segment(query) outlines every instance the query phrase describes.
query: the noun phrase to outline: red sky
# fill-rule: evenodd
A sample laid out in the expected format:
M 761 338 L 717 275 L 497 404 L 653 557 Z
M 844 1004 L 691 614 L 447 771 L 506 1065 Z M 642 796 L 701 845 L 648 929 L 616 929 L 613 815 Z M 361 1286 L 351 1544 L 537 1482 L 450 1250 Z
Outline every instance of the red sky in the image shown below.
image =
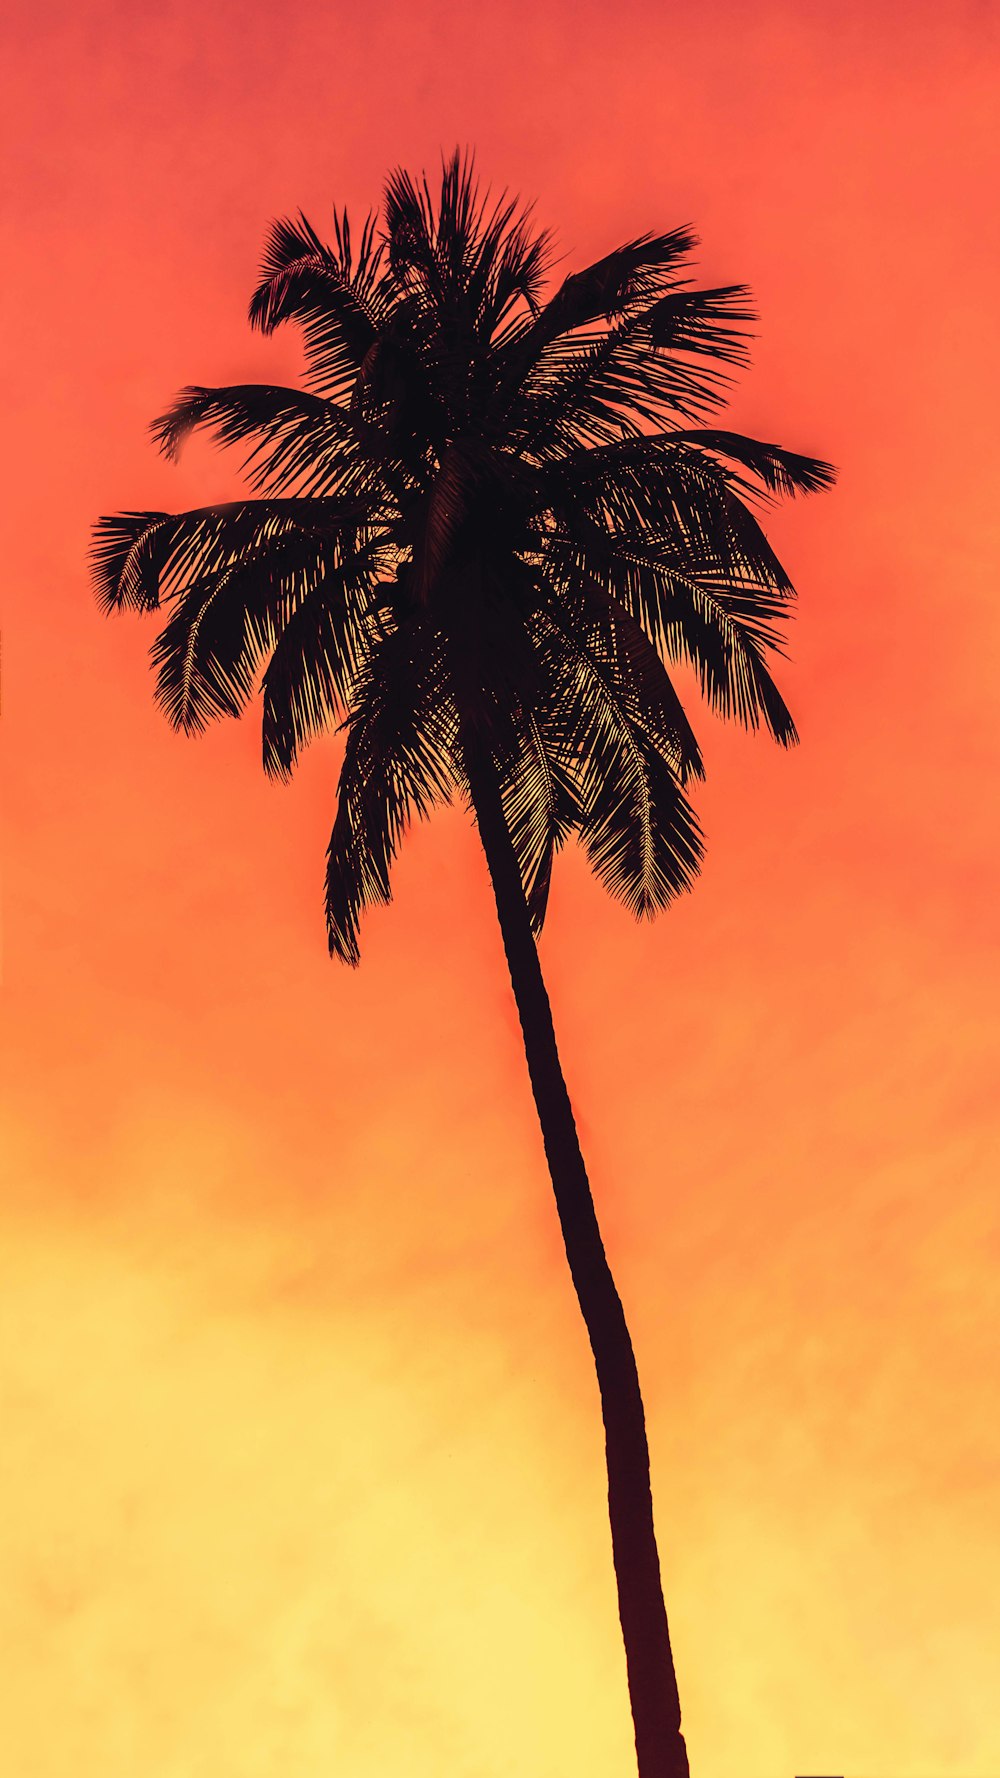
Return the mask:
M 2 1715 L 17 1778 L 441 1778 L 610 1778 L 634 1769 L 606 1527 L 596 1392 L 556 1230 L 483 864 L 457 811 L 412 835 L 398 866 L 395 905 L 368 918 L 359 973 L 328 961 L 320 905 L 336 753 L 315 747 L 290 790 L 264 782 L 253 720 L 186 742 L 152 708 L 146 624 L 101 619 L 85 579 L 87 528 L 100 511 L 199 504 L 233 490 L 232 467 L 199 444 L 174 469 L 154 456 L 144 427 L 182 383 L 295 378 L 295 340 L 251 336 L 243 319 L 267 222 L 301 205 L 322 229 L 335 199 L 361 216 L 393 164 L 435 169 L 442 148 L 474 143 L 483 175 L 535 198 L 573 268 L 644 230 L 697 224 L 704 281 L 749 281 L 762 313 L 754 365 L 734 397 L 732 424 L 839 463 L 837 491 L 777 514 L 771 532 L 802 593 L 784 685 L 804 738 L 793 756 L 694 712 L 710 770 L 698 799 L 710 849 L 696 893 L 652 926 L 635 927 L 570 854 L 561 860 L 542 949 L 567 1071 L 647 1393 L 661 1550 L 694 1778 L 837 1772 L 880 1778 L 996 1778 L 1000 1724 L 989 1700 L 997 1666 L 996 776 L 997 13 L 988 6 L 573 3 L 443 6 L 53 4 L 7 13 L 5 274 L 5 1156 L 3 1241 Z

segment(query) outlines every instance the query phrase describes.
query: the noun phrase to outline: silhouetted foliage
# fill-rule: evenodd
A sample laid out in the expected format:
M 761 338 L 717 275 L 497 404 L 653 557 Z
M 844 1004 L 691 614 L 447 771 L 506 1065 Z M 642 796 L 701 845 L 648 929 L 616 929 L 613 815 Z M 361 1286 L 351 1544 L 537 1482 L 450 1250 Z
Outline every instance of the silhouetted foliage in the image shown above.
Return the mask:
M 249 318 L 266 332 L 291 319 L 302 326 L 310 390 L 257 386 L 185 389 L 152 430 L 169 457 L 194 427 L 209 427 L 221 444 L 241 446 L 253 500 L 185 514 L 131 513 L 100 521 L 93 560 L 104 605 L 170 609 L 155 648 L 158 699 L 172 722 L 188 731 L 244 708 L 262 677 L 264 769 L 285 777 L 313 735 L 345 722 L 349 732 L 329 857 L 327 904 L 331 950 L 355 964 L 364 905 L 388 898 L 391 861 L 408 819 L 467 786 L 458 734 L 464 721 L 488 736 L 535 930 L 543 923 L 554 849 L 576 832 L 603 883 L 638 914 L 653 914 L 696 875 L 703 843 L 682 786 L 702 770 L 699 750 L 664 663 L 688 660 L 714 708 L 789 745 L 796 729 L 769 670 L 793 591 L 752 510 L 770 497 L 829 485 L 828 464 L 702 424 L 725 400 L 729 366 L 744 363 L 751 310 L 745 288 L 691 289 L 687 263 L 696 239 L 687 228 L 640 238 L 566 279 L 543 301 L 551 244 L 516 201 L 481 197 L 468 162 L 449 161 L 436 207 L 427 184 L 398 171 L 388 181 L 383 229 L 369 216 L 355 255 L 346 213 L 326 244 L 303 216 L 272 227 Z

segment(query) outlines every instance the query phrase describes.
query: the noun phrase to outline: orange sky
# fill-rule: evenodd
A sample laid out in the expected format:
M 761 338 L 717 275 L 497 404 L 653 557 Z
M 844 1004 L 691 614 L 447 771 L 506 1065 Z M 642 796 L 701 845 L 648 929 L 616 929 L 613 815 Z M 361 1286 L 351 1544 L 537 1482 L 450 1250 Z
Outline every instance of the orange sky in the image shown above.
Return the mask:
M 4 1360 L 0 1710 L 14 1778 L 619 1778 L 635 1769 L 611 1577 L 596 1389 L 562 1258 L 483 866 L 461 815 L 449 811 L 407 843 L 393 907 L 368 918 L 359 973 L 328 962 L 320 901 L 336 758 L 315 747 L 290 790 L 264 782 L 253 721 L 183 741 L 152 707 L 148 624 L 101 619 L 84 576 L 88 524 L 104 510 L 197 504 L 232 491 L 232 467 L 195 444 L 177 470 L 154 457 L 144 426 L 182 383 L 295 378 L 295 340 L 252 338 L 243 319 L 266 223 L 300 204 L 323 227 L 333 198 L 361 214 L 392 164 L 435 167 L 441 147 L 473 142 L 484 174 L 536 198 L 573 267 L 644 230 L 696 223 L 705 281 L 749 281 L 763 319 L 732 423 L 839 463 L 837 492 L 780 513 L 771 531 L 803 594 L 784 685 L 804 736 L 794 756 L 696 714 L 710 775 L 699 796 L 709 855 L 696 893 L 653 926 L 635 927 L 570 854 L 560 862 L 542 949 L 568 1076 L 646 1387 L 666 1588 L 694 1778 L 784 1778 L 810 1770 L 892 1778 L 994 1778 L 1000 1769 L 997 1506 L 996 721 L 997 13 L 987 5 L 703 4 L 543 0 L 475 9 L 439 4 L 53 4 L 15 7 L 8 35 L 5 407 L 5 1193 L 0 1286 Z

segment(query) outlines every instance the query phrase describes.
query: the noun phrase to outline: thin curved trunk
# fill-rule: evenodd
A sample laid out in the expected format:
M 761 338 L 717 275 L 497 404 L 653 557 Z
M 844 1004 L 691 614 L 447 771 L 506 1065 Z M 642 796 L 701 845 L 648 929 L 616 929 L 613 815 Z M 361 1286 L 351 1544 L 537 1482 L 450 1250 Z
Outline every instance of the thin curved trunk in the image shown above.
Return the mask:
M 488 864 L 568 1261 L 595 1360 L 606 1439 L 609 1508 L 614 1562 L 640 1778 L 688 1778 L 689 1771 L 654 1532 L 647 1438 L 637 1368 L 622 1305 L 607 1261 L 557 1049 L 551 1013 L 516 860 L 508 832 L 492 762 L 467 743 L 465 761 L 474 811 Z

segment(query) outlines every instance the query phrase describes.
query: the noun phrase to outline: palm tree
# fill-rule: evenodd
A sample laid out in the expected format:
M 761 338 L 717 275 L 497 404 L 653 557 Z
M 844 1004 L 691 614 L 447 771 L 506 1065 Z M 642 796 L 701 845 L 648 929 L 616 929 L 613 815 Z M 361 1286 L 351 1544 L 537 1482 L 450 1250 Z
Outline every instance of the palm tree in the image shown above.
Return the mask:
M 481 195 L 469 161 L 456 155 L 444 166 L 439 198 L 402 170 L 388 178 L 382 224 L 371 214 L 357 243 L 344 213 L 325 242 L 302 215 L 272 226 L 249 319 L 266 334 L 290 319 L 303 329 L 308 387 L 188 387 L 152 428 L 170 458 L 193 427 L 211 427 L 220 443 L 251 446 L 244 462 L 252 498 L 177 514 L 133 511 L 98 521 L 92 563 L 103 607 L 169 611 L 153 649 L 157 699 L 175 727 L 197 732 L 213 717 L 240 714 L 261 681 L 264 770 L 287 779 L 305 742 L 334 725 L 347 732 L 325 882 L 330 953 L 356 965 L 362 909 L 390 899 L 390 866 L 409 819 L 457 794 L 473 812 L 489 869 L 569 1266 L 594 1356 L 605 1432 L 612 1546 L 640 1778 L 680 1778 L 689 1772 L 654 1533 L 644 1406 L 629 1331 L 603 1247 L 537 954 L 555 850 L 575 833 L 603 884 L 638 916 L 652 916 L 694 881 L 702 855 L 702 836 L 683 787 L 704 773 L 698 745 L 664 662 L 690 662 L 711 707 L 790 746 L 797 732 L 767 667 L 794 592 L 752 509 L 774 496 L 830 485 L 829 465 L 707 425 L 746 353 L 747 291 L 741 286 L 694 290 L 684 270 L 696 239 L 686 227 L 633 240 L 545 293 L 552 244 L 518 201 Z

